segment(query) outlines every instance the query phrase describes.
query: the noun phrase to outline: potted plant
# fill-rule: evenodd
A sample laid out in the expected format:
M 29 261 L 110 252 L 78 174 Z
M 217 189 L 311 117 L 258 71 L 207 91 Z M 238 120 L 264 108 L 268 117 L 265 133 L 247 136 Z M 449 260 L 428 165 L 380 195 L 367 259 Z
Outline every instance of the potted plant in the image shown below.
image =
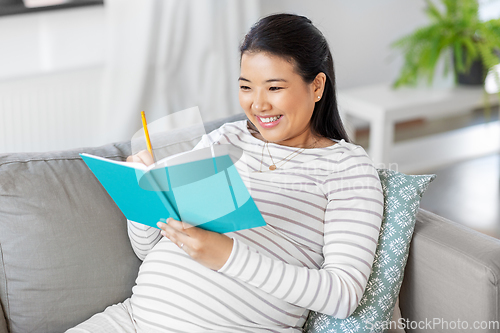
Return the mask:
M 405 58 L 404 63 L 399 76 L 393 84 L 395 88 L 405 85 L 416 85 L 419 78 L 427 78 L 427 83 L 431 84 L 433 80 L 436 66 L 440 57 L 445 55 L 445 62 L 444 75 L 448 74 L 450 67 L 450 58 L 453 58 L 455 82 L 468 84 L 463 79 L 462 75 L 470 74 L 472 67 L 479 71 L 478 78 L 475 83 L 484 85 L 484 79 L 489 69 L 499 63 L 498 53 L 500 46 L 500 18 L 482 22 L 479 18 L 479 6 L 477 0 L 440 0 L 446 9 L 442 13 L 431 0 L 426 0 L 427 6 L 425 10 L 431 21 L 429 25 L 418 29 L 409 35 L 405 36 L 394 42 L 391 46 L 402 50 Z

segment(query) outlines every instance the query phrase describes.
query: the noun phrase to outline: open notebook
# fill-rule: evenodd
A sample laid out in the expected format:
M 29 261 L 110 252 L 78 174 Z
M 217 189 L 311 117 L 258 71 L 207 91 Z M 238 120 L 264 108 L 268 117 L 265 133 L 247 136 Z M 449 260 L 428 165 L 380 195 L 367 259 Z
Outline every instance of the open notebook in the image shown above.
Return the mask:
M 240 156 L 229 145 L 216 145 L 211 147 L 185 152 L 167 157 L 148 167 L 140 163 L 131 163 L 116 161 L 88 154 L 79 154 L 115 202 L 127 219 L 154 227 L 158 221 L 164 221 L 170 217 L 207 230 L 223 233 L 262 226 L 266 224 L 234 165 L 235 160 Z

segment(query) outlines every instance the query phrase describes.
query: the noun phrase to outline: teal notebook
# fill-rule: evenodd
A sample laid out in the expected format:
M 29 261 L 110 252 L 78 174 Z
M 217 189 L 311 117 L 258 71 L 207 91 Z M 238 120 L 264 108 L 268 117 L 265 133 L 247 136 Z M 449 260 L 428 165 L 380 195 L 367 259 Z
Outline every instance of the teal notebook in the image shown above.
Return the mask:
M 142 164 L 121 162 L 87 154 L 79 154 L 115 202 L 127 219 L 150 226 L 155 227 L 158 221 L 164 221 L 170 217 L 210 231 L 223 233 L 263 226 L 266 224 L 233 163 L 234 156 L 224 144 L 179 154 L 164 159 L 148 167 Z

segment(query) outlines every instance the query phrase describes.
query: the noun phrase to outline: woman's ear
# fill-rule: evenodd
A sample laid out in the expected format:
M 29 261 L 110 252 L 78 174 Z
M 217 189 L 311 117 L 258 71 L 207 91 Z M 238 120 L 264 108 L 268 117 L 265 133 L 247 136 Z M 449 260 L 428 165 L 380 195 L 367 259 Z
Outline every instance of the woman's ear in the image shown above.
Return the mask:
M 326 81 L 326 77 L 325 73 L 321 72 L 319 72 L 313 81 L 312 83 L 314 91 L 315 98 L 316 98 L 318 102 L 322 97 Z

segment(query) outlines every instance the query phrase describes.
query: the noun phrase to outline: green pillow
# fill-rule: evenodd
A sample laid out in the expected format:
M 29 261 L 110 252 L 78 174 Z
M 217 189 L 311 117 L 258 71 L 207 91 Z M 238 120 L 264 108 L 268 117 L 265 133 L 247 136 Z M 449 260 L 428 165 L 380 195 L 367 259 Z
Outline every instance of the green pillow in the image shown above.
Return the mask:
M 331 316 L 311 311 L 309 317 L 304 326 L 304 333 L 363 332 L 385 332 L 388 328 L 403 279 L 403 275 L 408 256 L 410 244 L 416 219 L 416 214 L 423 194 L 436 175 L 408 175 L 387 169 L 378 169 L 384 195 L 384 213 L 377 247 L 371 273 L 363 296 L 357 308 L 352 315 L 345 319 L 337 319 Z

